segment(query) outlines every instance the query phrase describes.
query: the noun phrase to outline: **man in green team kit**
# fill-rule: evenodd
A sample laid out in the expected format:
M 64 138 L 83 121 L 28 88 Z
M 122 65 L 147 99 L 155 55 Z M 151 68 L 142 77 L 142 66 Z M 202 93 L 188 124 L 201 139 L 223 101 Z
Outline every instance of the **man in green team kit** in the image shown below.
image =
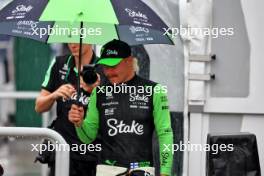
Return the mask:
M 102 139 L 102 149 L 99 160 L 99 164 L 97 167 L 97 176 L 112 176 L 132 171 L 137 172 L 144 171 L 143 175 L 154 175 L 152 148 L 152 136 L 155 129 L 159 141 L 160 151 L 160 176 L 171 176 L 171 170 L 173 157 L 171 152 L 165 150 L 165 146 L 173 143 L 173 136 L 171 126 L 167 95 L 164 87 L 154 82 L 142 78 L 135 74 L 134 59 L 131 55 L 131 49 L 126 43 L 119 40 L 113 40 L 104 45 L 101 51 L 101 57 L 97 64 L 103 65 L 103 70 L 110 83 L 102 87 L 98 87 L 93 90 L 90 101 L 87 113 L 84 120 L 84 113 L 83 108 L 76 105 L 72 105 L 69 115 L 69 120 L 75 124 L 76 130 L 79 137 L 84 143 L 91 143 L 96 137 L 99 132 Z

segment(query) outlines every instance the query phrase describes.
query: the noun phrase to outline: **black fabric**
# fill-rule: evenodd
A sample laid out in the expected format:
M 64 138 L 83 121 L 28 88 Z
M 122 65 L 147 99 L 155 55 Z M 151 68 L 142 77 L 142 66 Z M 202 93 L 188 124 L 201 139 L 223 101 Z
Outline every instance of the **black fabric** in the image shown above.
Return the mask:
M 152 146 L 152 138 L 154 130 L 153 105 L 153 94 L 147 96 L 145 91 L 141 93 L 132 94 L 128 92 L 106 94 L 101 92 L 97 91 L 97 106 L 99 113 L 99 129 L 103 139 L 101 155 L 99 162 L 104 163 L 105 160 L 111 160 L 116 162 L 115 165 L 129 168 L 131 163 L 147 162 L 149 165 L 153 166 Z M 156 83 L 142 78 L 136 75 L 133 79 L 119 86 L 151 86 L 153 89 Z M 140 130 L 130 130 L 130 132 L 125 132 L 125 128 L 132 127 L 133 125 L 138 124 L 138 126 L 143 125 L 143 134 L 139 134 Z M 123 130 L 118 130 L 119 126 L 126 126 Z M 114 85 L 107 85 L 111 87 Z
M 64 56 L 56 57 L 56 61 L 51 70 L 50 80 L 48 82 L 47 86 L 43 86 L 42 88 L 49 91 L 49 92 L 53 92 L 61 86 L 61 85 L 71 83 L 76 89 L 77 81 L 77 76 L 74 70 L 74 58 L 69 55 Z M 57 100 L 57 116 L 56 121 L 54 126 L 54 130 L 61 134 L 70 146 L 76 145 L 80 146 L 82 143 L 78 137 L 74 126 L 68 119 L 68 111 L 70 110 L 72 103 L 76 103 L 77 95 L 73 94 L 70 100 L 64 100 L 61 98 Z M 94 151 L 89 151 L 87 150 L 86 154 L 80 154 L 81 150 L 80 152 L 74 151 L 70 152 L 70 157 L 76 160 L 97 161 L 97 157 L 98 153 Z M 82 89 L 81 90 L 80 98 L 79 100 L 80 104 L 84 107 L 85 113 L 86 111 L 89 100 L 90 94 Z M 97 56 L 93 55 L 92 62 L 95 62 Z M 92 144 L 96 145 L 99 142 L 97 138 Z M 102 80 L 104 80 L 101 70 L 98 71 L 101 76 Z
M 0 165 L 0 176 L 2 176 L 4 174 L 4 170 L 1 164 Z
M 53 22 L 41 21 L 35 22 L 37 21 L 22 21 L 18 22 L 1 22 L 0 25 L 0 33 L 3 34 L 7 35 L 12 36 L 27 38 L 35 40 L 42 42 L 47 42 L 49 37 L 49 33 L 45 33 L 45 35 L 40 35 L 40 33 L 38 32 L 33 32 L 32 30 L 32 26 L 34 26 L 36 30 L 37 29 L 46 29 L 47 31 L 54 26 L 55 23 Z M 23 27 L 20 26 L 24 25 L 23 26 Z
M 102 48 L 101 55 L 100 57 L 103 58 L 126 58 L 130 56 L 131 55 L 131 51 L 130 46 L 126 43 L 122 41 L 114 39 L 114 40 L 111 41 L 105 44 Z
M 126 42 L 131 46 L 137 45 L 148 44 L 165 44 L 174 45 L 173 41 L 172 40 L 169 36 L 164 34 L 164 30 L 161 31 L 161 30 L 154 29 L 141 27 L 139 26 L 123 25 L 119 25 L 115 27 L 118 32 L 119 39 Z
M 0 11 L 0 21 L 4 21 L 8 22 L 13 21 L 22 21 L 26 20 L 39 21 L 39 19 L 47 5 L 48 1 L 49 0 L 41 0 L 37 1 L 27 0 L 15 0 L 11 2 Z
M 246 134 L 240 133 L 242 134 L 222 135 L 210 135 L 209 133 L 207 140 L 210 145 L 216 144 L 219 146 L 222 144 L 228 145 L 233 143 L 234 149 L 233 151 L 219 151 L 216 155 L 209 151 L 207 154 L 207 164 L 206 162 L 207 170 L 207 176 L 261 176 L 260 169 L 258 151 L 256 137 L 252 134 Z
M 95 176 L 96 174 L 96 164 L 95 162 L 83 161 L 74 160 L 70 160 L 70 166 L 69 175 L 72 176 Z M 49 165 L 50 169 L 50 171 L 49 176 L 55 176 L 55 163 L 51 163 L 53 164 Z
M 155 11 L 150 8 L 147 4 L 140 0 L 121 0 L 123 1 L 117 0 L 111 0 L 112 4 L 120 25 L 132 25 L 139 27 L 143 27 L 149 29 L 149 28 L 156 29 L 160 31 L 164 31 L 164 29 L 168 29 L 168 26 L 162 20 L 155 12 Z
M 151 174 L 150 173 L 143 170 L 136 170 L 132 171 L 129 175 L 130 176 L 150 176 Z

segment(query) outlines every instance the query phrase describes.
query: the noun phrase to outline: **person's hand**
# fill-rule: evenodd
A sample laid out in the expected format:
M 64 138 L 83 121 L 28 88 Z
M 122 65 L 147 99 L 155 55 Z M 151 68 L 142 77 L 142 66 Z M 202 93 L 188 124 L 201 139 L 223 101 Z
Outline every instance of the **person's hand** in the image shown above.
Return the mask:
M 86 84 L 81 78 L 81 85 L 83 89 L 87 92 L 91 93 L 93 89 L 99 85 L 100 85 L 101 79 L 99 74 L 97 72 L 97 78 L 98 78 L 96 82 L 94 84 L 90 85 Z
M 74 104 L 71 107 L 70 112 L 69 110 L 68 117 L 69 121 L 73 123 L 76 127 L 80 127 L 83 121 L 84 117 L 84 110 L 82 106 L 80 107 Z
M 63 98 L 67 100 L 68 99 L 71 97 L 74 92 L 76 92 L 75 88 L 71 85 L 69 84 L 65 84 L 61 86 L 58 89 L 52 93 L 52 95 L 55 100 L 59 98 Z

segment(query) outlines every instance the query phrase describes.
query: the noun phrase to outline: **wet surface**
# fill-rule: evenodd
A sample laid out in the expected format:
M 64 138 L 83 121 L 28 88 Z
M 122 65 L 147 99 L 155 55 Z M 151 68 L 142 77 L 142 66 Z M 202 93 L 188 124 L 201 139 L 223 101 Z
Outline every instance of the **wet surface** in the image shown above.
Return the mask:
M 16 140 L 5 140 L 1 139 L 0 146 L 0 163 L 2 166 L 4 170 L 4 176 L 40 176 L 41 174 L 41 164 L 37 163 L 34 163 L 35 156 L 37 155 L 37 151 L 30 151 L 34 148 L 30 145 L 33 144 L 39 143 L 39 140 L 20 140 L 22 139 Z

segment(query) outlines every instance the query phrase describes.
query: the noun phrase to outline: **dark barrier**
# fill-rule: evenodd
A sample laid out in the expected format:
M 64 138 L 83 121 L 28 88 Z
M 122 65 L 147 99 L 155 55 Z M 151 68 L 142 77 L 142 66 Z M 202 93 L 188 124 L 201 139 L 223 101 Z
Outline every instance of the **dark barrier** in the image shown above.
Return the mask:
M 246 133 L 241 133 L 237 134 L 223 134 L 225 135 L 217 134 L 209 134 L 207 139 L 207 143 L 210 144 L 211 148 L 218 148 L 218 152 L 213 151 L 207 152 L 207 159 L 206 166 L 207 176 L 261 176 L 259 160 L 257 144 L 256 137 L 254 134 Z
M 0 165 L 0 176 L 2 176 L 4 174 L 4 170 L 1 164 Z

